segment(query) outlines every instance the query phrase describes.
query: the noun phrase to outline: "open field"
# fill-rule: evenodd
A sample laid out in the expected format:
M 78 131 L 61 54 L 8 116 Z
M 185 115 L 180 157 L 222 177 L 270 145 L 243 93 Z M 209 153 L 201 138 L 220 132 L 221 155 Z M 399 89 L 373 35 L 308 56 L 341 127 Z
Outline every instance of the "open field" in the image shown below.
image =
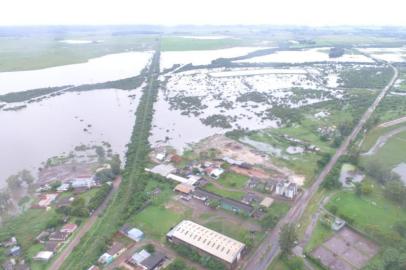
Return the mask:
M 178 51 L 201 50 L 207 50 L 220 49 L 243 45 L 242 41 L 238 39 L 227 38 L 221 39 L 201 39 L 182 37 L 178 37 L 168 36 L 162 38 L 162 48 L 161 46 L 162 51 Z
M 203 188 L 208 191 L 209 191 L 224 197 L 233 199 L 238 201 L 243 197 L 245 193 L 241 191 L 233 191 L 227 190 L 227 188 L 222 189 L 217 187 L 210 183 Z
M 0 37 L 0 72 L 39 69 L 70 64 L 82 63 L 87 61 L 88 59 L 98 57 L 109 54 L 123 52 L 131 50 L 152 50 L 153 37 L 133 35 L 123 36 L 102 35 L 98 36 L 90 35 L 86 36 L 75 37 L 75 38 L 96 41 L 91 43 L 79 44 L 67 44 L 48 36 L 34 37 L 23 37 L 19 38 L 9 37 Z
M 230 172 L 223 175 L 218 179 L 218 183 L 219 183 L 225 187 L 231 188 L 242 189 L 244 188 L 247 182 L 248 178 L 247 176 L 242 175 Z
M 382 165 L 387 169 L 391 169 L 401 163 L 406 161 L 406 127 L 402 132 L 398 133 L 390 138 L 376 149 L 372 155 L 363 155 L 361 159 L 361 164 L 366 164 L 370 162 L 377 162 Z
M 368 234 L 371 227 L 374 227 L 384 233 L 391 233 L 393 230 L 393 226 L 397 220 L 406 220 L 406 212 L 397 205 L 384 198 L 382 188 L 375 183 L 373 186 L 373 191 L 371 195 L 359 197 L 354 192 L 348 191 L 342 191 L 334 195 L 326 207 L 331 210 L 333 207 L 337 207 L 337 214 L 340 216 L 347 217 L 353 221 L 353 226 Z

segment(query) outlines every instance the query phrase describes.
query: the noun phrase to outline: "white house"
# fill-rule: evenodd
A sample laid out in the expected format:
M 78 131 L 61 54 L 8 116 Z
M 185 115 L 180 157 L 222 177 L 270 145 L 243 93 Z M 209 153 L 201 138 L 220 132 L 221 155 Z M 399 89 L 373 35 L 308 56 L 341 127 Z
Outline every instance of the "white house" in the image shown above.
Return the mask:
M 285 181 L 277 183 L 276 188 L 276 194 L 287 198 L 292 199 L 297 195 L 297 185 L 288 181 Z

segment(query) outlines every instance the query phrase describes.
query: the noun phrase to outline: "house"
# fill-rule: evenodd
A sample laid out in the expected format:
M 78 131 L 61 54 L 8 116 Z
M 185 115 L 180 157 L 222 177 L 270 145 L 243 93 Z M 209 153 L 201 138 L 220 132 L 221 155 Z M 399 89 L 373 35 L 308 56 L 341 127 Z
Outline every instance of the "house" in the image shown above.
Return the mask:
M 219 179 L 224 172 L 225 171 L 221 168 L 210 168 L 208 171 L 208 175 L 213 178 L 215 179 Z
M 43 231 L 36 237 L 36 241 L 42 244 L 45 243 L 45 242 L 48 238 L 50 234 L 50 232 L 48 231 Z
M 194 188 L 193 186 L 186 184 L 180 183 L 182 184 L 178 184 L 174 189 L 174 191 L 184 194 L 188 195 L 193 192 Z
M 274 201 L 273 199 L 269 197 L 266 197 L 261 201 L 260 205 L 261 207 L 268 208 L 271 206 Z
M 64 183 L 60 185 L 56 190 L 58 192 L 65 192 L 69 190 L 71 186 L 69 183 Z
M 118 242 L 114 242 L 112 246 L 110 247 L 106 253 L 113 257 L 113 259 L 114 259 L 122 254 L 126 249 L 126 248 L 122 243 Z
M 165 160 L 166 156 L 166 153 L 162 152 L 163 153 L 157 153 L 155 157 L 157 159 L 155 160 L 161 161 L 161 162 Z
M 166 177 L 171 173 L 175 171 L 176 169 L 173 165 L 169 164 L 160 164 L 150 169 L 146 168 L 145 171 L 150 172 L 156 174 L 158 174 L 164 177 Z
M 119 231 L 121 234 L 137 242 L 141 241 L 144 237 L 144 233 L 142 231 L 127 224 L 124 224 Z
M 99 258 L 97 262 L 100 264 L 105 265 L 112 263 L 114 259 L 113 258 L 110 254 L 106 253 L 105 253 L 103 254 L 99 257 Z
M 245 249 L 245 244 L 198 224 L 188 220 L 183 220 L 170 231 L 167 234 L 167 240 L 176 244 L 184 244 L 195 249 L 200 252 L 207 254 L 216 258 L 223 262 L 231 268 L 235 267 L 239 260 L 240 260 Z
M 44 244 L 44 251 L 49 251 L 55 253 L 56 253 L 61 243 L 62 242 L 56 241 L 46 241 Z
M 343 220 L 337 217 L 336 217 L 334 221 L 331 225 L 332 230 L 337 231 L 341 230 L 346 224 L 347 223 Z
M 72 223 L 67 223 L 69 224 L 65 224 L 60 230 L 60 232 L 65 233 L 71 234 L 76 230 L 78 226 L 77 225 Z
M 136 266 L 141 264 L 141 262 L 145 260 L 147 258 L 151 256 L 151 254 L 145 250 L 143 248 L 142 250 L 138 252 L 133 254 L 133 255 L 128 261 L 129 264 L 132 265 Z
M 171 161 L 172 162 L 176 164 L 180 164 L 178 163 L 182 162 L 182 157 L 179 157 L 181 156 L 174 154 L 176 155 L 172 155 L 170 159 Z
M 203 201 L 207 206 L 210 201 L 218 201 L 220 207 L 226 210 L 231 211 L 249 216 L 251 216 L 253 213 L 255 209 L 251 206 L 235 200 L 223 197 L 208 191 L 198 188 L 197 187 L 193 193 L 193 197 L 196 199 Z
M 75 189 L 80 188 L 87 188 L 89 189 L 97 185 L 96 184 L 96 183 L 93 176 L 81 176 L 83 177 L 78 177 L 76 178 L 71 180 L 70 183 L 71 187 Z
M 166 255 L 158 251 L 156 251 L 151 255 L 149 256 L 139 264 L 143 269 L 148 270 L 154 270 L 160 267 L 166 259 L 167 258 Z
M 30 268 L 27 264 L 23 263 L 19 263 L 21 264 L 18 264 L 14 266 L 14 270 L 30 270 Z
M 56 231 L 50 234 L 48 239 L 51 241 L 57 241 L 61 242 L 66 241 L 69 235 L 70 234 L 66 232 Z
M 248 182 L 247 185 L 247 187 L 251 189 L 255 189 L 260 182 L 260 179 L 256 177 L 251 177 Z
M 17 245 L 17 239 L 15 237 L 11 237 L 10 239 L 2 243 L 2 244 L 5 248 L 10 247 Z
M 128 231 L 126 236 L 133 240 L 137 242 L 141 241 L 144 237 L 144 233 L 140 230 L 136 228 L 133 228 Z
M 246 204 L 250 205 L 254 203 L 259 202 L 261 199 L 256 194 L 252 193 L 246 193 L 241 200 L 241 202 L 242 202 Z
M 49 207 L 52 202 L 57 198 L 58 194 L 56 193 L 50 193 L 48 194 L 41 194 L 39 197 L 40 201 L 38 202 L 38 206 L 42 208 L 46 208 Z
M 11 247 L 7 252 L 7 256 L 14 256 L 14 257 L 22 255 L 21 254 L 21 247 L 19 246 L 13 246 L 15 247 Z
M 33 258 L 33 260 L 40 261 L 49 261 L 51 259 L 54 254 L 53 252 L 49 251 L 41 251 L 37 253 Z
M 291 183 L 287 181 L 281 181 L 276 184 L 276 194 L 287 198 L 292 199 L 297 195 L 297 186 L 295 183 Z
M 112 246 L 108 249 L 108 251 L 101 255 L 98 260 L 98 263 L 105 265 L 112 263 L 114 259 L 121 255 L 126 249 L 126 247 L 122 244 L 118 242 L 114 242 Z

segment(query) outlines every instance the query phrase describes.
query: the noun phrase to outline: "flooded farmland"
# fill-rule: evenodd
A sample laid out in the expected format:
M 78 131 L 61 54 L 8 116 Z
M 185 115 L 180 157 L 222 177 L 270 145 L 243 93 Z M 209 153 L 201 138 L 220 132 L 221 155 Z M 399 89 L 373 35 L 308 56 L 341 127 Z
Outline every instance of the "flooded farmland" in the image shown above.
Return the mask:
M 12 92 L 48 87 L 71 85 L 76 85 L 98 83 L 122 79 L 137 75 L 146 66 L 152 54 L 148 52 L 128 52 L 126 53 L 112 54 L 92 59 L 85 63 L 68 65 L 36 70 L 9 72 L 0 73 L 0 95 Z
M 18 111 L 0 111 L 0 121 L 5 128 L 0 134 L 0 178 L 0 187 L 4 184 L 3 179 L 22 169 L 34 170 L 50 157 L 71 151 L 76 145 L 87 144 L 97 145 L 104 141 L 110 143 L 114 153 L 118 153 L 123 157 L 130 138 L 135 119 L 135 113 L 141 92 L 137 90 L 126 91 L 110 89 L 112 90 L 99 90 L 77 93 L 72 92 L 31 104 L 25 109 Z M 128 97 L 135 94 L 135 97 Z

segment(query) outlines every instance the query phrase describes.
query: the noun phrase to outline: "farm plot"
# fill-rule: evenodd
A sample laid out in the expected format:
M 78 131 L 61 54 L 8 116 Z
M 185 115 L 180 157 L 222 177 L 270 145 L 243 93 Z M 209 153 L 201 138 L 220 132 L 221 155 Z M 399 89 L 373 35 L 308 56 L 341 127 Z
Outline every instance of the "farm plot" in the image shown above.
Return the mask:
M 345 227 L 315 250 L 312 254 L 315 258 L 319 259 L 321 263 L 329 269 L 336 269 L 345 270 L 360 269 L 366 265 L 370 259 L 378 253 L 379 248 L 376 244 L 354 231 L 346 227 Z

